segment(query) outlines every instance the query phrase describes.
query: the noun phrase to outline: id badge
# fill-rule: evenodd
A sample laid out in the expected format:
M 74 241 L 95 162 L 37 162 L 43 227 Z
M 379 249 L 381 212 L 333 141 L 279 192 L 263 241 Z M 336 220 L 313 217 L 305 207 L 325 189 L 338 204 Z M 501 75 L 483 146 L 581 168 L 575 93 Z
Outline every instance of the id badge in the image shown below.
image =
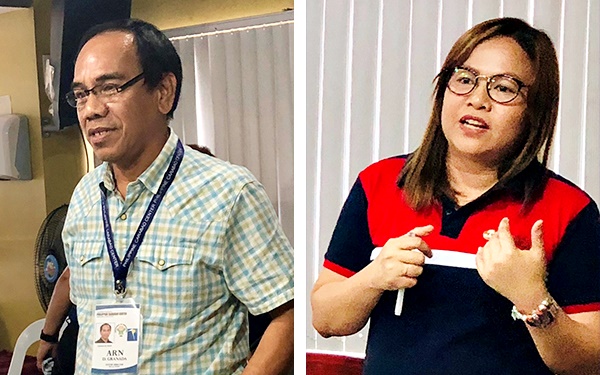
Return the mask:
M 95 307 L 93 336 L 87 339 L 93 341 L 92 374 L 137 374 L 137 370 L 139 354 L 139 343 L 141 339 L 141 318 L 139 305 L 132 299 L 121 299 L 109 301 L 99 301 Z

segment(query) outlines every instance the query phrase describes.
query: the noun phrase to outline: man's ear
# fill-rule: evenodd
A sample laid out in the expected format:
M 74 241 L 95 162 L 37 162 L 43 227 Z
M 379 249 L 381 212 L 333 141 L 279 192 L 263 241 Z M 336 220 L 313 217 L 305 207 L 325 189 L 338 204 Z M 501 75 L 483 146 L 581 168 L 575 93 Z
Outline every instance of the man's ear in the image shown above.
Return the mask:
M 169 73 L 164 74 L 156 89 L 158 94 L 158 108 L 161 113 L 165 115 L 170 112 L 174 104 L 177 82 L 176 78 L 173 73 L 169 72 Z

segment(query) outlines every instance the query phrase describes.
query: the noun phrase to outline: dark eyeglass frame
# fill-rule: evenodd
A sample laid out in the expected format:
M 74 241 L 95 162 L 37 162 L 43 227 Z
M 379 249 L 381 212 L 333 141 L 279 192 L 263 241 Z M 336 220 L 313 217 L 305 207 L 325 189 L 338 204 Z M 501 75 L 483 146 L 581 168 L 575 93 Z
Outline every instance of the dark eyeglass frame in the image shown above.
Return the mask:
M 113 93 L 101 95 L 102 97 L 106 98 L 121 92 L 132 86 L 139 81 L 144 77 L 145 72 L 142 72 L 118 87 L 114 88 L 115 92 Z M 66 94 L 65 97 L 69 105 L 75 108 L 78 108 L 81 99 L 75 98 L 75 92 L 76 91 L 72 90 Z M 81 105 L 85 103 L 90 94 L 94 94 L 98 97 L 99 93 L 97 92 L 97 88 L 100 88 L 106 85 L 106 83 L 101 83 L 89 89 L 81 90 L 85 95 L 84 97 L 85 99 Z
M 517 98 L 522 88 L 530 87 L 519 79 L 507 74 L 498 74 L 490 76 L 482 75 L 481 74 L 477 75 L 473 70 L 463 66 L 458 66 L 451 70 L 451 71 L 446 85 L 450 91 L 457 95 L 467 95 L 471 93 L 478 86 L 479 78 L 485 78 L 486 82 L 486 92 L 489 98 L 496 102 L 500 104 L 506 104 L 512 101 Z M 490 85 L 496 78 L 505 78 L 514 81 L 517 85 L 518 88 L 513 98 L 506 101 L 501 101 L 494 99 L 490 93 Z M 467 71 L 474 75 L 475 84 L 473 86 L 468 92 L 462 93 L 458 93 L 452 90 L 450 83 L 453 75 L 461 70 Z

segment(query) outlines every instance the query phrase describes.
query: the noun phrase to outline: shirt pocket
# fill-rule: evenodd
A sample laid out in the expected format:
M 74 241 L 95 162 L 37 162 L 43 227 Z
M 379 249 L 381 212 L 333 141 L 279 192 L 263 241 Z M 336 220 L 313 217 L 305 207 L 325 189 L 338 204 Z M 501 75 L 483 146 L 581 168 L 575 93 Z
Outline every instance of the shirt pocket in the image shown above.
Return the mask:
M 72 279 L 78 281 L 71 284 L 73 295 L 77 298 L 91 299 L 104 298 L 112 295 L 112 270 L 109 263 L 104 259 L 104 252 L 105 244 L 102 239 L 94 239 L 86 240 L 78 239 L 73 242 L 73 264 L 70 264 Z
M 129 273 L 128 284 L 143 301 L 153 301 L 149 304 L 145 304 L 146 310 L 142 312 L 149 323 L 159 320 L 170 319 L 191 319 L 199 311 L 203 311 L 205 307 L 223 296 L 223 290 L 217 292 L 212 286 L 219 288 L 221 275 L 217 270 L 204 267 L 202 262 L 197 261 L 197 249 L 192 246 L 178 246 L 163 244 L 143 244 Z
M 140 262 L 144 262 L 153 267 L 158 271 L 164 271 L 177 266 L 191 266 L 194 255 L 194 250 L 192 246 L 186 247 L 163 244 L 159 245 L 140 246 L 140 250 L 137 257 Z
M 96 262 L 101 260 L 104 247 L 104 241 L 100 240 L 77 240 L 74 242 L 73 249 L 74 259 L 78 267 L 85 267 L 88 263 L 92 262 Z M 95 264 L 90 264 L 91 267 Z

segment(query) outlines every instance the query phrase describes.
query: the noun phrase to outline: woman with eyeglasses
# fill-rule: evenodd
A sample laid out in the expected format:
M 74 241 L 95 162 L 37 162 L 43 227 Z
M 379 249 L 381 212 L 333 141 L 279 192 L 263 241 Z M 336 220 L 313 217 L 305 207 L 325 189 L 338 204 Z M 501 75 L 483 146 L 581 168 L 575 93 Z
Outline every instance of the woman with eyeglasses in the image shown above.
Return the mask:
M 547 34 L 516 18 L 500 18 L 480 23 L 461 36 L 451 49 L 436 80 L 433 108 L 422 143 L 412 154 L 382 160 L 361 171 L 342 210 L 325 257 L 324 267 L 312 291 L 313 325 L 324 337 L 349 335 L 359 331 L 371 319 L 364 368 L 364 374 L 593 374 L 600 374 L 600 227 L 598 207 L 586 193 L 546 168 L 558 113 L 559 73 L 556 52 Z

